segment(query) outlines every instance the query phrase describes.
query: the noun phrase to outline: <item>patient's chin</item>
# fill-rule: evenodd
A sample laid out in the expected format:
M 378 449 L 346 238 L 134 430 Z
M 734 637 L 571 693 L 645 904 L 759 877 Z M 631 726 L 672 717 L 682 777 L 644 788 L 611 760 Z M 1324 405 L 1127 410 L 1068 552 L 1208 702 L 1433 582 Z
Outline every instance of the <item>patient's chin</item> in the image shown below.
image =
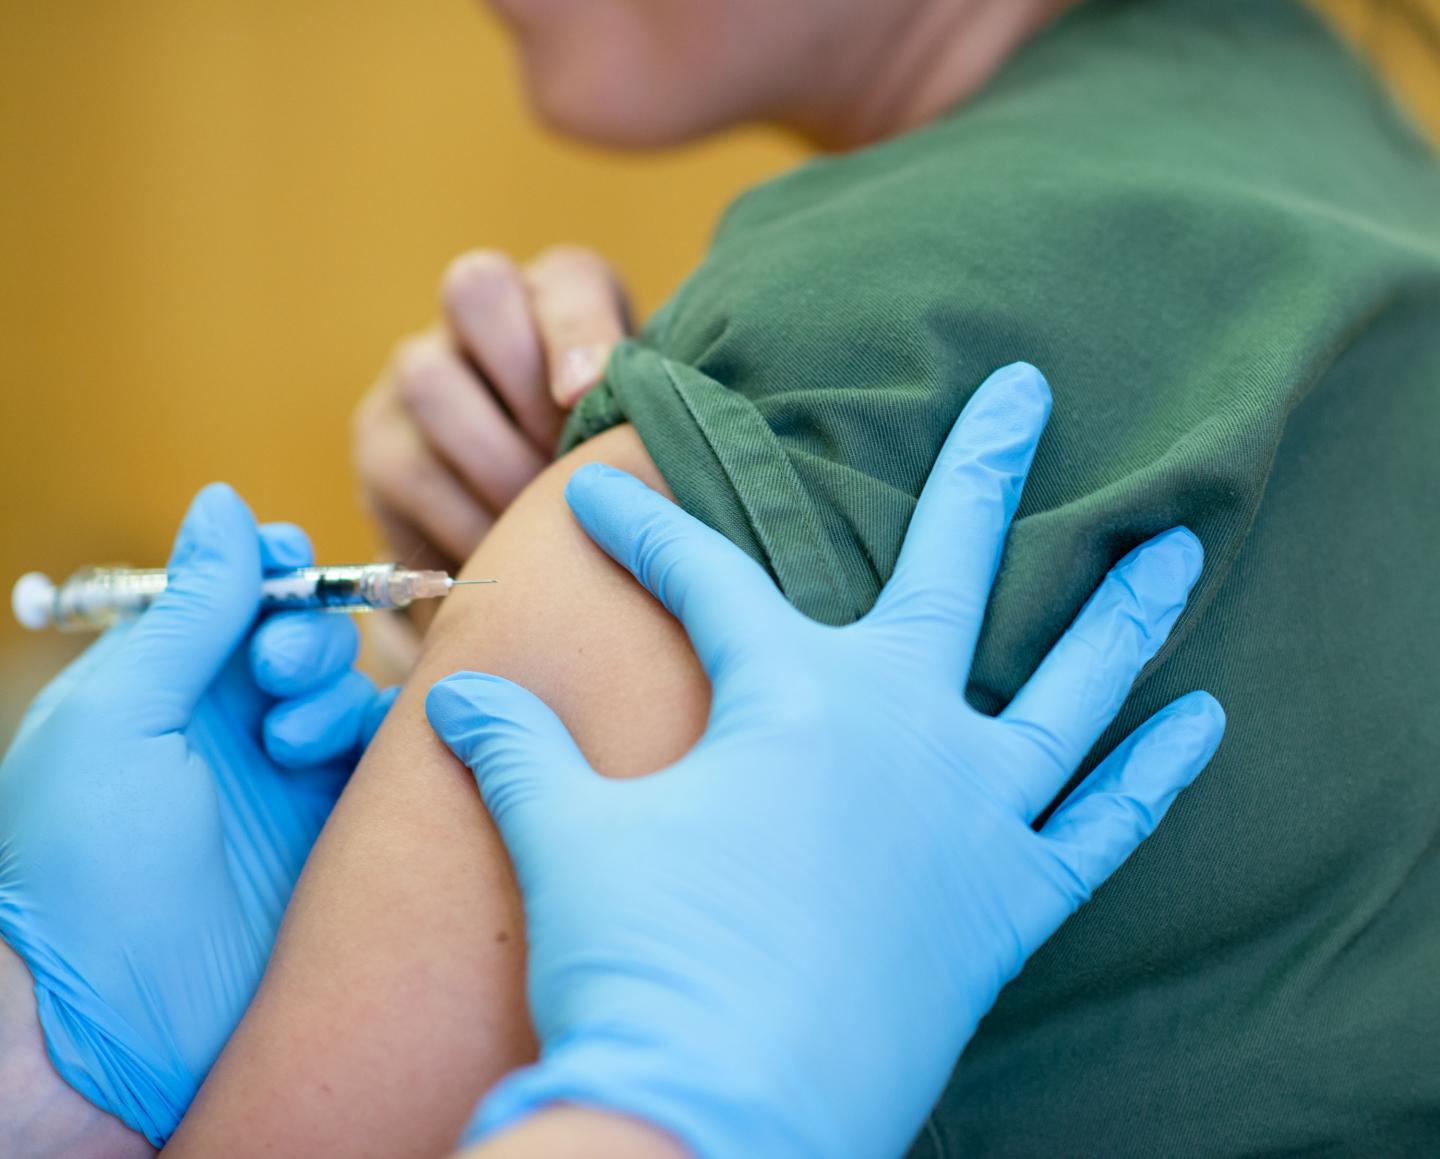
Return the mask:
M 724 127 L 725 119 L 678 92 L 671 99 L 666 86 L 642 73 L 626 77 L 618 66 L 602 74 L 595 66 L 570 72 L 535 64 L 527 67 L 526 87 L 531 107 L 546 126 L 567 137 L 606 147 L 639 150 L 655 149 L 682 144 Z

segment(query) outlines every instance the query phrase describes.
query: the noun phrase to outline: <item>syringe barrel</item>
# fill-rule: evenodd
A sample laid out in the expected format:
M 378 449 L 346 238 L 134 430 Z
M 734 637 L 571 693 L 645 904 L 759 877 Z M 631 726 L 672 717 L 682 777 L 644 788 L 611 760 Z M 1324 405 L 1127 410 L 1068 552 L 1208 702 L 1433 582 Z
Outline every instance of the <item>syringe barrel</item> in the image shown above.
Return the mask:
M 297 568 L 266 578 L 262 583 L 262 606 L 268 610 L 294 609 L 356 612 L 407 607 L 414 597 L 412 578 L 417 574 L 397 564 L 332 565 Z
M 415 571 L 392 563 L 331 565 L 292 569 L 266 576 L 261 583 L 261 607 L 266 610 L 321 610 L 352 613 L 407 607 L 415 598 L 434 598 L 448 591 L 449 578 L 440 572 Z M 165 591 L 169 577 L 164 569 L 87 568 L 75 573 L 54 591 L 53 623 L 63 631 L 99 630 L 142 613 Z

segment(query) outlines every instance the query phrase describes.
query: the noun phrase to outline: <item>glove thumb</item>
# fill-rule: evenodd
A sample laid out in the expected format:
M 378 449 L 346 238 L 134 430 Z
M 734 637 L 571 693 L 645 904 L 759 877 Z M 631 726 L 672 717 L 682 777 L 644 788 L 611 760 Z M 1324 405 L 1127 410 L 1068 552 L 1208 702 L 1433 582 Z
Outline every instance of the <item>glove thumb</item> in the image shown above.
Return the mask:
M 556 794 L 570 794 L 594 775 L 563 723 L 541 700 L 525 689 L 500 677 L 463 671 L 434 684 L 426 699 L 426 713 L 432 728 L 475 776 L 483 799 L 518 867 L 523 866 L 538 823 L 555 815 L 545 804 Z
M 197 704 L 251 626 L 259 607 L 261 564 L 258 530 L 250 510 L 231 487 L 216 483 L 203 488 L 194 499 L 180 527 L 169 563 L 167 588 L 131 629 L 114 659 L 121 672 L 113 684 L 118 695 L 133 697 L 132 712 L 149 729 L 162 733 L 186 727 Z

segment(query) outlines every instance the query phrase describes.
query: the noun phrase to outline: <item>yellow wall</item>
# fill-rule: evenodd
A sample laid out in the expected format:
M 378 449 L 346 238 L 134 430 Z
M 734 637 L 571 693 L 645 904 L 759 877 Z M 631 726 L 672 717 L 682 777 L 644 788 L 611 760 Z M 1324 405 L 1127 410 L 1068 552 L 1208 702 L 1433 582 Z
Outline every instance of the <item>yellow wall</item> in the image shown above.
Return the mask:
M 1395 92 L 1433 141 L 1440 142 L 1440 0 L 1310 0 L 1312 5 L 1332 21 L 1333 25 L 1378 66 Z
M 347 456 L 348 412 L 397 337 L 428 320 L 445 261 L 470 245 L 498 246 L 524 256 L 558 240 L 594 244 L 628 272 L 641 309 L 652 308 L 699 257 L 716 214 L 740 188 L 794 161 L 796 146 L 757 132 L 660 159 L 604 156 L 544 136 L 526 115 L 500 28 L 468 0 L 0 0 L 0 462 L 0 590 L 30 567 L 61 574 L 86 561 L 162 562 L 188 495 L 210 478 L 231 480 L 264 518 L 292 518 L 310 529 L 325 559 L 371 558 L 371 541 L 355 503 Z M 0 631 L 0 744 L 20 702 L 74 641 L 23 635 L 5 613 Z
M 84 562 L 160 563 L 188 495 L 213 477 L 233 481 L 265 518 L 293 518 L 311 529 L 324 558 L 368 557 L 371 544 L 355 503 L 347 458 L 347 413 L 395 338 L 428 318 L 436 277 L 449 257 L 470 245 L 500 246 L 523 256 L 556 241 L 582 241 L 605 251 L 630 275 L 641 309 L 655 306 L 698 257 L 717 211 L 743 186 L 794 161 L 798 148 L 769 134 L 746 134 L 661 159 L 604 156 L 547 138 L 528 121 L 499 28 L 463 0 L 0 0 L 0 529 L 0 589 L 29 567 L 61 574 Z M 0 741 L 8 735 L 18 709 L 74 641 L 23 635 L 0 615 Z M 1405 70 L 1428 91 L 1428 120 L 1440 134 L 1439 61 L 1399 44 Z M 1325 0 L 1342 15 L 1364 5 Z M 1372 33 L 1363 15 L 1349 23 Z

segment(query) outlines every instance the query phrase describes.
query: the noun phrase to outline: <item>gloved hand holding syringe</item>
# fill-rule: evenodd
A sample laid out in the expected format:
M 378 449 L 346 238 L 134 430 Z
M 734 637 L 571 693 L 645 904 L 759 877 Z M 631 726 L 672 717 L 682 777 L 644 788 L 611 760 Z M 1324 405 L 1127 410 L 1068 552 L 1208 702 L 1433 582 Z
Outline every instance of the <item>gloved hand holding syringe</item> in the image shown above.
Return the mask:
M 418 600 L 444 598 L 454 586 L 497 582 L 489 579 L 456 580 L 442 570 L 413 570 L 395 562 L 301 567 L 267 574 L 260 585 L 262 610 L 320 610 L 356 613 L 385 609 L 403 609 Z M 64 631 L 102 630 L 118 621 L 138 616 L 165 591 L 169 577 L 165 569 L 106 568 L 84 568 L 57 586 L 47 576 L 34 571 L 19 578 L 12 592 L 12 609 L 20 624 L 34 631 L 54 626 Z

